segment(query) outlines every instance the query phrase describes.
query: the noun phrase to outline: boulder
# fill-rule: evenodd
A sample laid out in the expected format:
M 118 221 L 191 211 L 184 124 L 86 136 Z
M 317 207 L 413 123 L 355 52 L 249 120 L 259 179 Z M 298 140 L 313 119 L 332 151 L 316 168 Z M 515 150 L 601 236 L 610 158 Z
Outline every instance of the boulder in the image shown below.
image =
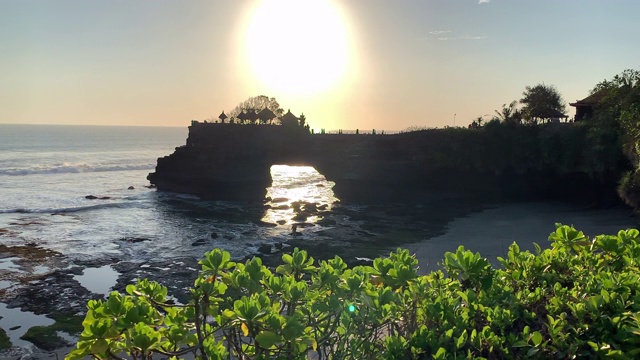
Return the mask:
M 270 244 L 261 244 L 258 248 L 258 252 L 262 253 L 263 254 L 269 254 L 272 252 L 272 248 Z
M 149 238 L 139 237 L 124 237 L 119 239 L 121 241 L 133 243 L 143 242 L 146 241 L 150 241 L 150 239 Z
M 204 239 L 200 239 L 196 240 L 196 241 L 192 243 L 192 246 L 199 246 L 204 245 L 206 244 L 206 240 Z
M 99 200 L 107 200 L 112 198 L 108 196 L 100 196 L 100 197 L 93 195 L 88 195 L 84 197 L 86 198 L 84 199 L 94 200 L 98 199 Z

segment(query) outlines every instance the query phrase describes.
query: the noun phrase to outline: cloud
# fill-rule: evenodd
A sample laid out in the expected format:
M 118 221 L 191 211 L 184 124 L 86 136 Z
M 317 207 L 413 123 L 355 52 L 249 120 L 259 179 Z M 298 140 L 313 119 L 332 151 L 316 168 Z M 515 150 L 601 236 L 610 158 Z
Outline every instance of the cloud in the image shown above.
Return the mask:
M 479 4 L 483 4 L 490 3 L 490 0 L 479 0 L 478 3 Z
M 457 34 L 450 30 L 433 30 L 435 31 L 430 31 L 426 37 L 427 40 L 434 41 L 434 40 L 439 41 L 465 40 L 482 40 L 487 38 L 487 36 L 469 35 L 467 34 L 463 35 Z
M 487 36 L 479 36 L 466 35 L 462 36 L 450 36 L 452 37 L 447 36 L 437 37 L 436 40 L 441 41 L 465 40 L 482 40 L 487 38 Z

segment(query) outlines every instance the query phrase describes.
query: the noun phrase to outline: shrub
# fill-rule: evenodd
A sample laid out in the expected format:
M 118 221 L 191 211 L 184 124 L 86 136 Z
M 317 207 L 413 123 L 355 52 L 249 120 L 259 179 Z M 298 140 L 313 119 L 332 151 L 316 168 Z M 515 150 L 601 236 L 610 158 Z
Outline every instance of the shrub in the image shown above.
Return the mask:
M 305 251 L 296 250 L 282 257 L 283 263 L 273 271 L 264 266 L 258 257 L 241 264 L 232 262 L 228 253 L 218 249 L 208 252 L 200 262 L 202 269 L 191 291 L 191 301 L 187 304 L 170 304 L 167 299 L 167 289 L 158 283 L 143 280 L 127 287 L 127 296 L 113 291 L 106 301 L 90 301 L 77 348 L 66 358 L 76 359 L 91 355 L 97 358 L 180 356 L 190 353 L 202 359 L 305 359 L 312 355 L 319 359 L 419 359 L 487 358 L 496 359 L 594 357 L 637 358 L 640 354 L 640 246 L 637 229 L 621 231 L 616 235 L 603 235 L 590 239 L 577 229 L 559 224 L 549 238 L 552 247 L 543 251 L 537 244 L 535 254 L 522 250 L 514 242 L 504 258 L 498 258 L 503 268 L 494 268 L 486 259 L 461 247 L 454 253 L 446 253 L 442 269 L 420 277 L 417 273 L 418 261 L 405 250 L 398 249 L 387 257 L 375 259 L 372 265 L 349 268 L 340 257 L 315 264 Z

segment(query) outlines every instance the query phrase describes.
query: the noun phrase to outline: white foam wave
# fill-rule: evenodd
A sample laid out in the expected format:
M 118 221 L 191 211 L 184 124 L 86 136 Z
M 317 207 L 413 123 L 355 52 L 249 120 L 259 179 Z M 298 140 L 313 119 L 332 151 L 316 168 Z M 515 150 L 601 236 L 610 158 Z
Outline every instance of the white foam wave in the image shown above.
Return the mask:
M 27 209 L 28 208 L 0 209 L 0 214 L 9 214 L 13 213 L 24 214 L 38 214 L 49 213 L 53 214 L 72 213 L 83 211 L 95 210 L 107 208 L 123 208 L 130 207 L 135 205 L 134 203 L 112 202 L 108 202 L 110 203 L 95 204 L 84 206 L 82 206 L 59 208 Z M 105 201 L 103 200 L 94 200 L 97 201 Z
M 21 176 L 41 174 L 53 174 L 76 173 L 107 172 L 114 171 L 148 170 L 152 170 L 156 165 L 153 163 L 116 165 L 114 164 L 87 164 L 83 163 L 79 164 L 67 163 L 51 165 L 40 165 L 27 168 L 22 168 L 0 169 L 0 175 L 17 176 Z

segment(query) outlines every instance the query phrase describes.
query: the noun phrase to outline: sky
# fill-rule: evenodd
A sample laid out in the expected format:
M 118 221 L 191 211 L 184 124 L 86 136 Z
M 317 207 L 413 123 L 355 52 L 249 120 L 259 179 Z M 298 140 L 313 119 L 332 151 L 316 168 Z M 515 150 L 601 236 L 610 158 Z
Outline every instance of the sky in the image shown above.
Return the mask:
M 191 120 L 216 119 L 222 110 L 229 111 L 249 97 L 260 95 L 275 97 L 284 109 L 298 115 L 303 112 L 313 129 L 374 129 L 391 131 L 419 127 L 466 126 L 479 116 L 490 118 L 502 105 L 521 98 L 525 87 L 542 83 L 556 86 L 567 103 L 586 97 L 594 85 L 629 68 L 640 69 L 640 21 L 640 0 L 197 0 L 108 0 L 1 0 L 0 5 L 0 123 L 165 126 L 188 126 Z M 567 105 L 567 114 L 573 115 L 573 108 Z

